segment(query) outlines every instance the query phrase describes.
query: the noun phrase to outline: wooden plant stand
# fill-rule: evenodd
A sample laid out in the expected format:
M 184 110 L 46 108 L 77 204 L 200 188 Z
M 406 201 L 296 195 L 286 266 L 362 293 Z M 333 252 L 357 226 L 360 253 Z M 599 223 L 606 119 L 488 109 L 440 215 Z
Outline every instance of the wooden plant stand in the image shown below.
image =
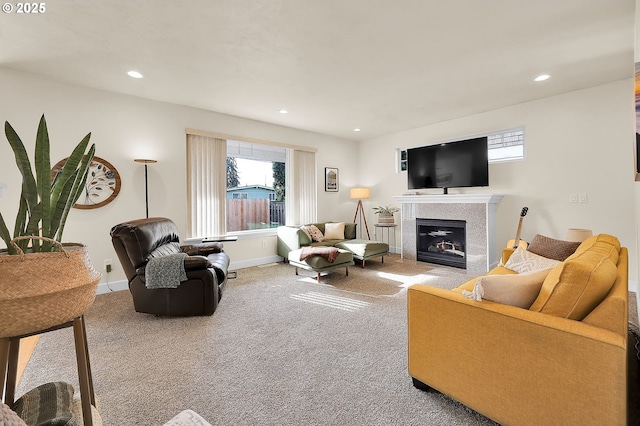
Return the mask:
M 89 358 L 84 317 L 80 316 L 68 322 L 43 330 L 36 331 L 24 335 L 0 338 L 0 393 L 4 393 L 3 402 L 12 409 L 15 401 L 15 391 L 17 384 L 17 376 L 20 339 L 31 336 L 70 327 L 73 327 L 80 393 L 83 418 L 85 426 L 93 426 L 91 406 L 96 404 Z

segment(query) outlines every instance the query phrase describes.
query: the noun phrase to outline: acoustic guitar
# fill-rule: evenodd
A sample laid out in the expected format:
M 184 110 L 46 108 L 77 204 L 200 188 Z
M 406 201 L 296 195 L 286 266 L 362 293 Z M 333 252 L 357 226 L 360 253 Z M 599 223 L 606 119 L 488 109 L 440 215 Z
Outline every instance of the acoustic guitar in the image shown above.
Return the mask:
M 520 216 L 519 222 L 515 239 L 512 239 L 507 242 L 507 248 L 511 248 L 515 249 L 521 246 L 524 250 L 528 247 L 528 243 L 525 241 L 520 239 L 521 231 L 523 220 L 526 215 L 528 211 L 528 207 L 523 207 Z

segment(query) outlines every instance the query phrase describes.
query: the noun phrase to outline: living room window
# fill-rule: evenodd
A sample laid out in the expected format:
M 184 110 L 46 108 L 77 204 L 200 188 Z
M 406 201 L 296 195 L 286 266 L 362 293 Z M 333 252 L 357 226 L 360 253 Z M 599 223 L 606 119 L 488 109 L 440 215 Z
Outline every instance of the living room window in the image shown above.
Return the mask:
M 488 157 L 489 163 L 492 163 L 524 159 L 524 127 L 498 131 L 488 134 L 475 136 L 475 137 L 488 136 Z M 396 172 L 407 172 L 407 148 L 400 148 L 396 150 Z
M 226 228 L 227 232 L 242 231 L 273 228 L 285 224 L 286 172 L 287 148 L 234 140 L 227 140 L 227 187 Z
M 223 235 L 229 232 L 251 232 L 274 228 L 282 224 L 312 223 L 316 218 L 316 200 L 317 194 L 316 179 L 315 149 L 274 143 L 251 141 L 187 128 L 188 219 L 187 238 Z

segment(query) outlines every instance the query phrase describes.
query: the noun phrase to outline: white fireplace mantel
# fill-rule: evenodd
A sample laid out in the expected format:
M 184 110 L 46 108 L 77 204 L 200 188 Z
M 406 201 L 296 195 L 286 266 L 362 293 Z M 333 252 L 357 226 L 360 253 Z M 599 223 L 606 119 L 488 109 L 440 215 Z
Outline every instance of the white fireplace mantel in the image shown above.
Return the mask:
M 394 196 L 393 199 L 400 203 L 444 203 L 448 204 L 453 203 L 471 203 L 496 204 L 500 202 L 504 195 L 500 194 L 434 194 L 430 195 L 408 195 Z
M 395 196 L 392 198 L 402 206 L 401 218 L 402 258 L 410 260 L 417 260 L 416 251 L 416 218 L 451 220 L 462 220 L 466 222 L 467 273 L 484 273 L 498 264 L 498 248 L 496 244 L 496 215 L 497 205 L 505 195 L 499 194 L 447 194 L 425 195 L 410 195 Z

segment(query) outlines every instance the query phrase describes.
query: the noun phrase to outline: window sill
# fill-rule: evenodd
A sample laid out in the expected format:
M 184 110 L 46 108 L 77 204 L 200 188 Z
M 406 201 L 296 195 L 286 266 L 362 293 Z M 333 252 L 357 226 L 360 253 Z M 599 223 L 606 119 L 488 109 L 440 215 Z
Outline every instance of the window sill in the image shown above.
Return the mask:
M 230 236 L 237 236 L 239 241 L 244 240 L 254 239 L 267 237 L 276 236 L 276 228 L 270 228 L 266 229 L 255 230 L 245 231 L 239 231 L 229 232 L 225 235 Z M 183 244 L 196 244 L 201 243 L 204 237 L 192 237 L 184 240 Z

